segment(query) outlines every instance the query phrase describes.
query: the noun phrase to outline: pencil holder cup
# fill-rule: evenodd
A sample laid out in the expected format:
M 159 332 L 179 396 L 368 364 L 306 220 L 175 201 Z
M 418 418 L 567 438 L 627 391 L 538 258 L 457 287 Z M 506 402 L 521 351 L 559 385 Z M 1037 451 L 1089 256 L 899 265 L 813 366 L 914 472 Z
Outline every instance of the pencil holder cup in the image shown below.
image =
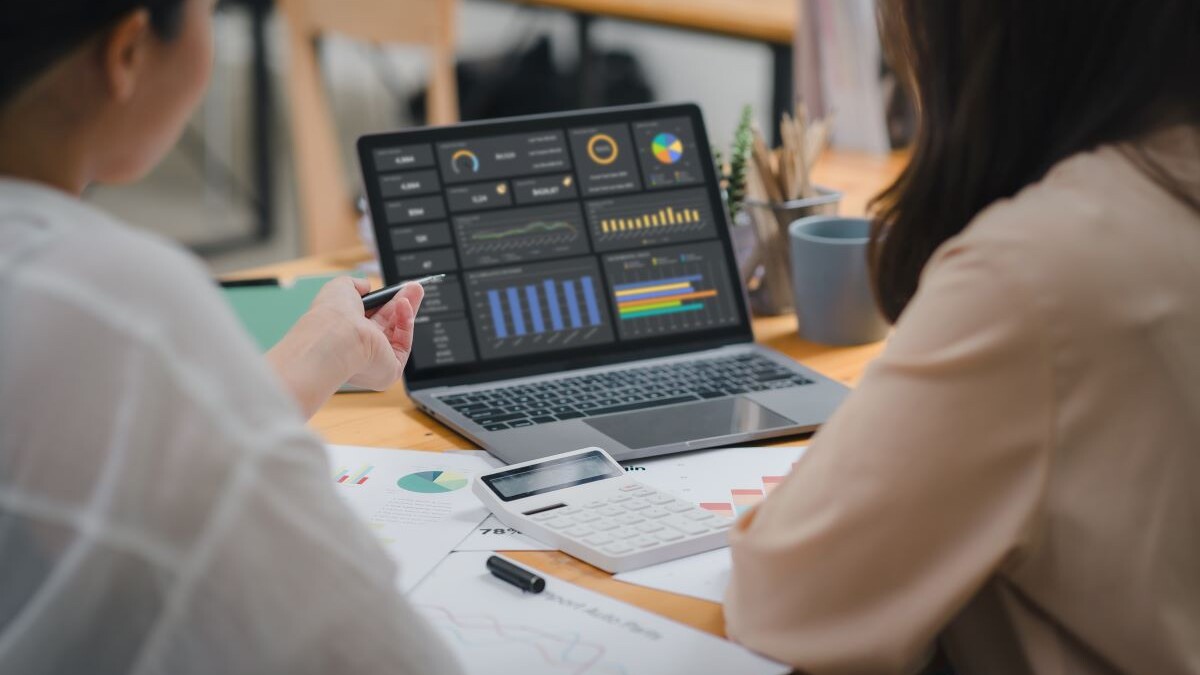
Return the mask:
M 879 310 L 871 289 L 867 258 L 871 224 L 868 219 L 830 216 L 809 216 L 796 221 L 789 226 L 791 257 L 793 264 L 793 293 L 800 337 L 806 340 L 823 344 L 843 346 L 858 345 L 879 341 L 886 336 L 890 326 Z
M 739 272 L 748 291 L 751 309 L 757 315 L 782 315 L 794 310 L 788 226 L 796 220 L 812 215 L 837 215 L 843 193 L 817 185 L 815 197 L 781 202 L 771 202 L 752 199 L 745 200 L 741 216 L 743 220 L 741 233 L 735 233 L 734 240 L 742 242 L 742 252 L 739 256 Z

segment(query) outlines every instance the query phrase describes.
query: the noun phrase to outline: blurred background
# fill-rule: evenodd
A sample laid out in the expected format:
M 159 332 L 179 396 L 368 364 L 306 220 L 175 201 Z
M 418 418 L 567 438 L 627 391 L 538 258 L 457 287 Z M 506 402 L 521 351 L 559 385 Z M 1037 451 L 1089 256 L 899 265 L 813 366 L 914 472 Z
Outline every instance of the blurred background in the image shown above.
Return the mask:
M 361 191 L 354 145 L 358 135 L 455 119 L 476 119 L 636 102 L 697 102 L 704 112 L 714 147 L 728 147 L 745 105 L 767 136 L 800 97 L 817 113 L 833 112 L 835 146 L 883 154 L 910 134 L 879 50 L 872 0 L 226 0 L 217 8 L 213 81 L 206 98 L 177 147 L 153 174 L 137 185 L 91 188 L 88 199 L 124 220 L 182 243 L 206 259 L 216 274 L 329 250 L 331 243 L 313 240 L 312 228 L 348 228 L 306 204 L 303 196 L 352 201 Z M 432 106 L 426 106 L 429 83 L 435 82 Z

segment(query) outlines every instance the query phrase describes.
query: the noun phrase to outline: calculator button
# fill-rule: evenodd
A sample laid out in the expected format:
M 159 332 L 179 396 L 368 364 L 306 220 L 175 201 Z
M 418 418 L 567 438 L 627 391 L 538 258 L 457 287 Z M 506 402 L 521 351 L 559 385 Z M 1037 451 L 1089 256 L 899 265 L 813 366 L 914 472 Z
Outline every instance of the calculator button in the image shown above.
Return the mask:
M 727 518 L 717 518 L 712 521 L 705 524 L 714 530 L 722 530 L 727 529 L 733 525 L 734 521 Z
M 635 491 L 641 489 L 641 486 L 636 484 L 629 484 L 620 487 L 619 490 L 628 492 Z
M 613 542 L 613 538 L 603 533 L 598 533 L 584 539 L 583 543 L 593 546 L 603 546 Z
M 612 536 L 617 539 L 629 539 L 637 537 L 641 535 L 638 531 L 630 527 L 623 527 L 613 532 L 612 531 Z
M 663 530 L 664 526 L 658 523 L 652 522 L 646 522 L 637 526 L 638 530 L 645 533 L 651 533 Z
M 636 548 L 648 548 L 656 545 L 659 543 L 655 538 L 647 536 L 642 536 L 629 541 L 628 543 Z
M 599 531 L 610 531 L 621 527 L 621 524 L 611 520 L 602 520 L 592 524 L 593 529 Z
M 694 521 L 700 521 L 712 519 L 714 515 L 708 511 L 700 510 L 696 510 L 682 514 L 686 517 Z
M 649 502 L 654 505 L 659 506 L 673 502 L 674 498 L 669 495 L 660 494 L 648 498 Z
M 574 538 L 581 538 L 589 535 L 593 533 L 592 528 L 584 526 L 576 526 L 562 531 L 564 535 Z
M 574 524 L 570 519 L 564 518 L 557 518 L 557 519 L 548 521 L 544 524 L 549 528 L 558 530 L 567 528 Z
M 596 500 L 598 501 L 592 501 L 584 505 L 587 508 L 592 509 L 599 508 L 605 506 L 605 501 Z
M 615 504 L 624 502 L 630 500 L 632 497 L 626 494 L 622 494 L 611 497 L 607 501 Z
M 676 541 L 683 538 L 684 535 L 680 532 L 675 530 L 665 529 L 664 530 L 655 534 L 655 537 L 664 542 Z
M 633 549 L 624 543 L 622 542 L 615 542 L 615 543 L 605 546 L 601 549 L 605 552 L 614 555 L 621 555 L 632 551 Z
M 531 520 L 540 522 L 553 519 L 559 516 L 557 510 L 552 512 L 546 512 L 535 514 L 529 517 Z
M 562 515 L 573 515 L 579 513 L 580 509 L 576 507 L 567 507 L 558 510 L 558 513 Z
M 640 515 L 650 519 L 656 519 L 665 517 L 671 514 L 667 511 L 657 507 L 651 507 L 640 512 Z
M 685 519 L 672 519 L 668 524 L 686 534 L 691 535 L 700 534 L 709 530 L 709 528 L 702 524 L 689 521 Z
M 574 516 L 574 522 L 584 524 L 593 522 L 601 518 L 599 515 L 592 513 L 585 513 L 587 512 Z
M 637 511 L 648 508 L 651 505 L 643 500 L 635 500 L 622 504 L 623 508 L 632 511 Z
M 613 520 L 623 525 L 632 525 L 644 522 L 644 519 L 637 514 L 625 514 L 615 517 Z
M 656 494 L 655 490 L 649 489 L 642 489 L 633 493 L 637 497 L 643 497 L 641 498 L 649 497 Z
M 675 502 L 664 505 L 664 508 L 671 513 L 679 513 L 690 510 L 695 507 L 693 504 L 677 501 Z
M 608 517 L 612 517 L 624 514 L 625 511 L 615 506 L 606 506 L 599 509 L 598 513 L 603 516 Z

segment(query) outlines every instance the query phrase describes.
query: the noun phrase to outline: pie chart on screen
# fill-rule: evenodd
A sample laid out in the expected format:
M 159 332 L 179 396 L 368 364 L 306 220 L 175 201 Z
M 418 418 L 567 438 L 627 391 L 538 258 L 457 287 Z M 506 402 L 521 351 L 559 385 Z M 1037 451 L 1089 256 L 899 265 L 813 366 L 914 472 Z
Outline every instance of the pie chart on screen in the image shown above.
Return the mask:
M 664 164 L 674 164 L 682 157 L 684 148 L 681 140 L 673 134 L 664 132 L 656 135 L 653 139 L 651 145 L 652 152 L 658 161 Z
M 403 476 L 397 482 L 398 487 L 410 492 L 428 494 L 442 493 L 455 491 L 466 487 L 469 481 L 467 476 L 456 472 L 432 470 L 412 473 Z

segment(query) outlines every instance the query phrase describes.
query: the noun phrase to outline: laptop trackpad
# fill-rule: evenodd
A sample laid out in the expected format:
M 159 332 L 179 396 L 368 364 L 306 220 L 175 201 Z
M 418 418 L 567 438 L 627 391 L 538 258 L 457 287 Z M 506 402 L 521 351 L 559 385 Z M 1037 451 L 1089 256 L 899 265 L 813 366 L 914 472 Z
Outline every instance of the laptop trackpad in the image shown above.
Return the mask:
M 620 414 L 584 420 L 589 425 L 632 449 L 636 449 L 735 434 L 742 434 L 797 425 L 794 421 L 776 413 L 746 398 L 735 397 Z

